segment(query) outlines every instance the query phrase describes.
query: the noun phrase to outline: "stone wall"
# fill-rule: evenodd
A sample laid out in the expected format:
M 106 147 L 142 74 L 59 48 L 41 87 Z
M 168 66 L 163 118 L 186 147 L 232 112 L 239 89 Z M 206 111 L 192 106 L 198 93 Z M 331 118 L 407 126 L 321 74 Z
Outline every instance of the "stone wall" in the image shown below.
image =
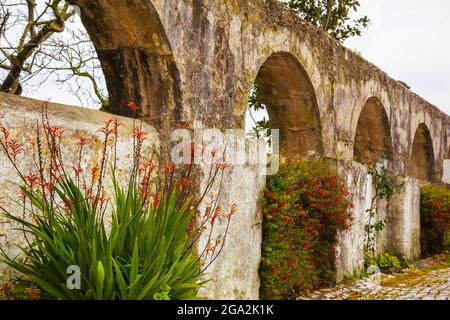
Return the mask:
M 386 227 L 377 238 L 376 245 L 377 254 L 389 253 L 413 262 L 420 257 L 420 182 L 416 179 L 409 177 L 398 177 L 397 181 L 402 187 L 389 201 L 383 200 L 378 203 L 377 222 L 386 218 Z M 369 175 L 366 167 L 356 162 L 347 162 L 339 165 L 338 172 L 346 181 L 354 204 L 353 217 L 354 221 L 350 230 L 338 235 L 336 258 L 337 280 L 341 281 L 346 276 L 350 276 L 356 271 L 360 271 L 364 266 L 364 244 L 366 240 L 365 226 L 369 220 L 367 210 L 371 205 L 371 200 L 374 194 L 371 176 Z
M 128 5 L 119 0 L 71 0 L 80 7 L 82 19 L 94 43 L 103 55 L 107 81 L 116 89 L 115 73 L 121 75 L 120 81 L 137 82 L 136 90 L 121 98 L 140 102 L 145 110 L 141 116 L 152 122 L 160 114 L 164 114 L 174 122 L 200 120 L 208 125 L 226 129 L 243 127 L 246 102 L 254 80 L 262 76 L 269 102 L 283 99 L 273 108 L 272 119 L 286 120 L 284 126 L 291 140 L 301 141 L 302 133 L 311 128 L 312 123 L 320 123 L 323 156 L 350 161 L 354 160 L 354 144 L 359 118 L 367 101 L 376 99 L 385 110 L 392 149 L 392 169 L 404 176 L 409 176 L 413 170 L 411 163 L 415 135 L 421 124 L 430 132 L 433 166 L 438 182 L 442 175 L 442 161 L 448 156 L 450 127 L 448 116 L 362 57 L 347 49 L 323 32 L 300 19 L 277 0 L 231 1 L 214 0 L 208 1 L 186 0 L 137 0 Z M 312 111 L 316 119 L 312 122 L 296 116 Z M 292 113 L 296 106 L 304 111 L 294 111 L 295 124 L 284 112 Z M 152 89 L 152 84 L 158 87 L 164 94 Z M 120 72 L 116 67 L 131 65 Z M 114 96 L 122 94 L 120 90 L 113 90 Z M 294 65 L 300 71 L 290 72 Z M 146 73 L 152 69 L 151 77 Z M 291 146 L 295 151 L 299 147 Z
M 220 204 L 223 208 L 230 208 L 233 204 L 237 205 L 238 213 L 232 220 L 224 249 L 219 257 L 209 270 L 206 278 L 211 279 L 202 290 L 201 294 L 211 299 L 259 299 L 259 281 L 258 270 L 261 257 L 262 229 L 262 221 L 260 201 L 265 183 L 265 177 L 260 167 L 256 165 L 248 165 L 246 166 L 236 166 L 227 171 L 223 184 L 223 189 Z M 206 241 L 200 241 L 200 247 L 204 247 Z M 222 224 L 226 221 L 218 222 Z
M 218 260 L 209 268 L 206 278 L 212 280 L 200 291 L 203 296 L 214 299 L 259 299 L 259 284 L 258 269 L 261 257 L 262 227 L 262 218 L 260 210 L 261 198 L 266 178 L 261 165 L 244 164 L 234 166 L 226 170 L 220 189 L 217 184 L 212 191 L 220 195 L 219 205 L 227 211 L 236 203 L 239 214 L 232 220 L 224 249 Z M 387 217 L 387 227 L 377 241 L 378 252 L 388 252 L 413 260 L 420 255 L 420 204 L 419 181 L 409 177 L 397 179 L 403 184 L 402 190 L 388 203 L 379 203 L 379 218 Z M 355 222 L 349 231 L 339 235 L 336 250 L 336 261 L 337 277 L 339 281 L 363 267 L 364 226 L 367 222 L 367 213 L 373 193 L 372 181 L 365 166 L 359 163 L 350 161 L 336 161 L 338 173 L 346 180 L 354 205 L 353 217 Z M 101 152 L 101 135 L 97 130 L 109 119 L 114 116 L 93 110 L 54 104 L 50 104 L 48 112 L 51 123 L 65 128 L 64 141 L 64 157 L 70 162 L 77 162 L 76 135 L 81 133 L 89 137 L 93 141 L 83 158 L 82 164 L 86 172 L 98 163 Z M 0 125 L 9 129 L 12 137 L 24 144 L 26 154 L 31 152 L 29 138 L 33 137 L 36 121 L 41 118 L 41 101 L 0 94 Z M 2 203 L 6 208 L 18 211 L 11 199 L 17 199 L 17 186 L 18 180 L 12 167 L 1 151 L 0 156 L 0 187 Z M 122 168 L 120 175 L 127 175 L 132 157 L 131 129 L 132 119 L 119 117 L 119 121 L 123 124 L 120 131 L 118 167 Z M 0 225 L 0 247 L 13 256 L 17 251 L 14 245 L 23 243 L 23 233 L 10 230 L 13 226 L 2 221 Z M 144 124 L 143 130 L 149 134 L 144 153 L 150 155 L 159 144 L 159 135 L 151 126 Z M 24 171 L 32 167 L 31 158 L 20 155 L 19 162 Z M 205 188 L 208 165 L 204 170 L 202 188 Z M 206 238 L 202 238 L 198 248 L 204 248 Z M 219 230 L 226 224 L 226 220 L 219 220 Z M 0 274 L 4 277 L 6 272 L 0 266 Z M 256 141 L 247 141 L 247 145 Z
M 226 129 L 243 128 L 248 95 L 256 79 L 260 78 L 270 108 L 269 112 L 274 124 L 282 129 L 280 143 L 293 153 L 308 154 L 313 151 L 340 164 L 338 170 L 347 181 L 355 204 L 355 224 L 349 232 L 339 236 L 337 267 L 338 280 L 362 267 L 363 232 L 372 188 L 365 166 L 354 162 L 356 157 L 370 152 L 370 145 L 389 151 L 389 167 L 405 182 L 402 192 L 389 203 L 380 204 L 380 216 L 388 218 L 388 225 L 378 242 L 378 249 L 413 258 L 419 253 L 419 182 L 408 176 L 440 181 L 443 171 L 442 161 L 448 157 L 450 128 L 448 116 L 370 63 L 338 43 L 322 31 L 301 20 L 276 0 L 231 1 L 167 0 L 68 0 L 80 6 L 82 20 L 96 47 L 106 78 L 114 112 L 127 116 L 126 102 L 133 101 L 141 107 L 140 118 L 147 122 L 146 128 L 153 132 L 152 126 L 159 129 L 162 147 L 167 146 L 168 130 L 181 123 L 203 122 L 205 126 Z M 258 296 L 257 268 L 260 256 L 261 220 L 258 208 L 264 181 L 257 173 L 259 169 L 246 166 L 233 169 L 226 187 L 228 199 L 224 205 L 238 204 L 241 215 L 233 225 L 224 255 L 213 267 L 211 273 L 218 276 L 203 292 L 210 297 L 237 298 L 254 298 Z M 0 95 L 0 124 L 13 129 L 13 134 L 24 142 L 39 115 L 40 102 Z M 99 140 L 97 130 L 110 115 L 78 108 L 51 105 L 50 112 L 56 122 L 67 127 L 69 139 L 79 130 Z M 365 135 L 357 128 L 368 100 L 381 107 L 373 114 L 383 119 Z M 0 157 L 0 190 L 14 197 L 13 171 Z M 121 161 L 126 164 L 130 156 L 130 146 L 125 136 L 121 146 Z M 5 231 L 10 227 L 1 224 L 2 246 L 8 246 L 16 239 Z M 98 147 L 83 162 L 88 167 L 98 159 Z M 129 129 L 131 119 L 121 118 Z M 355 138 L 361 142 L 355 151 Z M 424 173 L 421 168 L 432 171 Z
M 387 228 L 381 240 L 383 252 L 387 252 L 404 258 L 410 261 L 413 261 L 419 258 L 421 253 L 420 242 L 420 182 L 416 179 L 408 177 L 403 177 L 398 179 L 402 185 L 402 189 L 394 197 L 390 202 L 388 206 L 387 221 Z

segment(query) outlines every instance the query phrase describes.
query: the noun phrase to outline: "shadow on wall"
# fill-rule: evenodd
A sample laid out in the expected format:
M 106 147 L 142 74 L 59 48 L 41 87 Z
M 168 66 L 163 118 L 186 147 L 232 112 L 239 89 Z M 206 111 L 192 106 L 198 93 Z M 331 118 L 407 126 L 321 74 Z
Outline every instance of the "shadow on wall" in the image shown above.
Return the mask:
M 424 181 L 432 182 L 436 182 L 435 165 L 435 161 L 433 148 L 433 144 L 430 132 L 427 126 L 423 123 L 419 125 L 419 126 L 415 134 L 411 158 L 410 163 L 410 176 L 418 179 Z
M 392 141 L 391 136 L 389 119 L 385 109 L 378 98 L 372 97 L 365 104 L 361 112 L 358 122 L 355 139 L 354 152 L 354 159 L 368 167 L 372 167 L 374 165 L 381 159 L 392 160 L 393 154 Z
M 294 56 L 289 53 L 284 52 L 280 52 L 272 55 L 267 59 L 260 69 L 256 81 L 261 91 L 268 112 L 270 129 L 280 129 L 280 144 L 281 148 L 288 155 L 293 155 L 308 156 L 311 152 L 322 154 L 323 150 L 322 138 L 319 109 L 314 88 L 308 75 L 305 70 Z

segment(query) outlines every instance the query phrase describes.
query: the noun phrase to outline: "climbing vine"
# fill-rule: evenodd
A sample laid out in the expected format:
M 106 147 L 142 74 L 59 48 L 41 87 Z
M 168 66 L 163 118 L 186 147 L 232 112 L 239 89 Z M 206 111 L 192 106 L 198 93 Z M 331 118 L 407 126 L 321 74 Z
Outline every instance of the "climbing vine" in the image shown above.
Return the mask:
M 374 194 L 371 200 L 370 208 L 365 211 L 369 216 L 369 220 L 365 227 L 366 236 L 365 249 L 366 253 L 369 257 L 374 258 L 376 253 L 376 240 L 379 233 L 386 227 L 386 219 L 377 220 L 378 216 L 378 205 L 381 200 L 389 200 L 400 190 L 401 186 L 395 179 L 395 178 L 386 167 L 384 159 L 383 159 L 371 167 L 369 174 L 372 178 Z

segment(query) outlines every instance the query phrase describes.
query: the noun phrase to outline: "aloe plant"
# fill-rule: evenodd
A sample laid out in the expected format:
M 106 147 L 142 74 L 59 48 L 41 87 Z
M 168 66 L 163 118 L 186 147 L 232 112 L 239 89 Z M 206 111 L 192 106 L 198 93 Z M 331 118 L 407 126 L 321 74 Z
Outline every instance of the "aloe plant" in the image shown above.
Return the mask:
M 110 232 L 106 231 L 105 221 L 97 210 L 97 206 L 84 197 L 82 192 L 70 178 L 64 178 L 57 185 L 57 194 L 69 204 L 66 209 L 54 210 L 40 194 L 32 193 L 23 188 L 26 196 L 41 213 L 34 215 L 34 222 L 29 222 L 4 210 L 3 214 L 7 219 L 17 222 L 25 232 L 32 235 L 33 240 L 28 246 L 21 248 L 24 255 L 24 260 L 14 260 L 3 254 L 4 261 L 11 267 L 23 275 L 16 279 L 16 284 L 24 289 L 36 284 L 42 291 L 41 298 L 48 299 L 191 299 L 196 298 L 198 290 L 202 284 L 199 280 L 202 275 L 197 255 L 190 248 L 194 236 L 186 232 L 195 212 L 190 208 L 191 200 L 187 199 L 184 203 L 177 204 L 180 193 L 179 188 L 174 188 L 156 205 L 143 209 L 143 200 L 132 184 L 124 191 L 113 177 L 115 207 L 112 213 L 112 224 Z M 70 290 L 66 284 L 68 277 L 67 268 L 72 265 L 79 266 L 82 277 L 80 290 Z
M 128 182 L 125 186 L 120 185 L 115 175 L 116 167 L 118 128 L 120 124 L 117 119 L 109 119 L 98 132 L 104 135 L 101 162 L 91 168 L 89 182 L 81 173 L 89 171 L 81 166 L 85 146 L 88 142 L 87 137 L 79 136 L 78 164 L 70 166 L 65 164 L 61 151 L 63 128 L 50 125 L 47 113 L 47 104 L 43 103 L 42 122 L 36 129 L 34 145 L 37 153 L 32 154 L 36 166 L 27 176 L 18 169 L 18 155 L 25 149 L 13 139 L 6 128 L 1 127 L 0 145 L 20 178 L 21 201 L 10 200 L 23 209 L 22 217 L 0 206 L 3 217 L 19 225 L 17 229 L 23 231 L 27 242 L 21 249 L 22 256 L 11 258 L 0 247 L 2 260 L 19 274 L 13 282 L 19 296 L 27 295 L 30 299 L 42 298 L 47 299 L 196 299 L 206 269 L 216 260 L 224 245 L 231 217 L 237 212 L 234 207 L 226 217 L 227 221 L 224 233 L 219 236 L 220 241 L 212 238 L 215 221 L 225 214 L 217 204 L 219 195 L 211 199 L 206 214 L 200 214 L 199 205 L 210 192 L 219 171 L 223 174 L 224 168 L 219 163 L 211 167 L 206 188 L 201 195 L 192 188 L 199 170 L 188 164 L 177 171 L 173 164 L 155 165 L 151 159 L 143 159 L 141 148 L 146 135 L 133 119 L 133 161 Z M 108 162 L 110 166 L 112 186 L 112 200 L 107 200 L 105 185 Z M 209 226 L 206 248 L 197 255 L 195 244 Z M 70 285 L 72 269 L 80 275 L 76 286 Z M 65 169 L 71 167 L 75 173 L 73 178 Z M 130 102 L 129 107 L 136 114 L 136 106 Z M 111 218 L 105 217 L 109 205 Z M 157 181 L 151 182 L 156 174 Z M 45 147 L 49 152 L 41 152 Z

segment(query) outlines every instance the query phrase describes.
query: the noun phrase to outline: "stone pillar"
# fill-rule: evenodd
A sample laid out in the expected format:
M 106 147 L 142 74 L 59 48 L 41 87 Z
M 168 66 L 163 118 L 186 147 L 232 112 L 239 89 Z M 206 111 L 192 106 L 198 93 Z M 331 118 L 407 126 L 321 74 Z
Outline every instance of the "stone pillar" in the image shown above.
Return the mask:
M 400 183 L 403 185 L 401 189 L 390 201 L 388 207 L 387 224 L 384 245 L 384 251 L 411 261 L 420 258 L 420 182 L 416 179 L 409 177 L 404 178 L 398 178 Z
M 338 164 L 338 174 L 345 179 L 354 206 L 353 213 L 353 224 L 349 231 L 338 234 L 336 248 L 336 257 L 335 261 L 336 267 L 336 281 L 341 282 L 345 277 L 353 274 L 355 270 L 361 270 L 364 266 L 364 246 L 365 234 L 364 227 L 366 223 L 366 209 L 370 206 L 371 188 L 372 183 L 367 173 L 367 168 L 360 164 L 355 162 L 347 162 Z

